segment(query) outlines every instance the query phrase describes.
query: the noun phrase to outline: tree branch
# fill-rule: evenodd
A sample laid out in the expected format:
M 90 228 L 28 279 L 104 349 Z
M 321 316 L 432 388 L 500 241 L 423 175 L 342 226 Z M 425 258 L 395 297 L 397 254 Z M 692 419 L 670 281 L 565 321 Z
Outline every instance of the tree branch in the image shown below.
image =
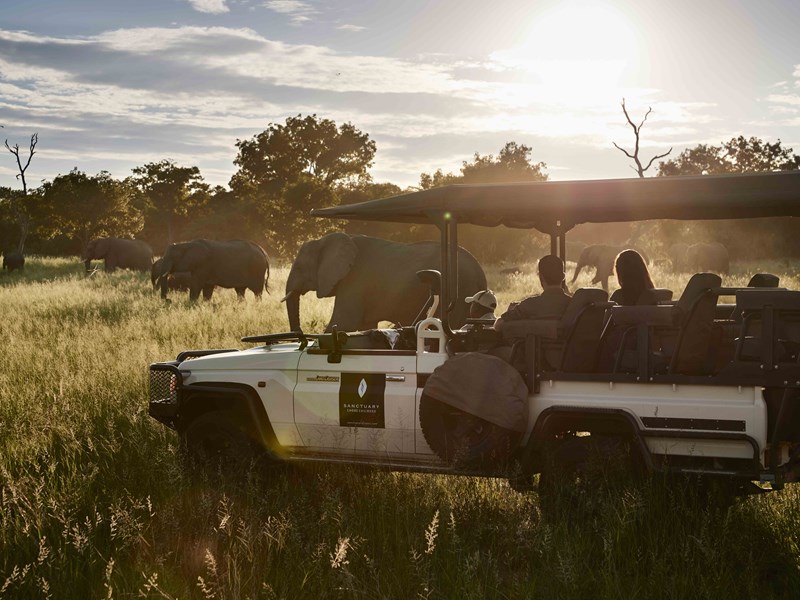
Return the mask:
M 645 168 L 644 167 L 644 171 L 648 170 L 655 160 L 657 160 L 663 158 L 667 156 L 671 153 L 673 148 L 671 147 L 668 151 L 663 154 L 654 156 L 649 162 Z
M 612 142 L 613 145 L 627 156 L 632 159 L 636 158 L 626 150 L 621 147 L 614 142 Z

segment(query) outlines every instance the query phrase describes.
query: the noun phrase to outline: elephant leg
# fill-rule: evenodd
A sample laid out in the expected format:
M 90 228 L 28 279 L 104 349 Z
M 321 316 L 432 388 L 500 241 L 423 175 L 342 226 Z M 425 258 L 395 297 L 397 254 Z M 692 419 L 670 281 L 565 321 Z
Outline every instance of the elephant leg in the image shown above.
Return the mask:
M 193 283 L 190 287 L 189 293 L 189 297 L 190 301 L 198 301 L 202 287 Z
M 238 297 L 239 300 L 242 301 L 245 299 L 245 292 L 247 288 L 243 287 L 236 287 L 238 288 L 234 288 Z
M 202 287 L 203 296 L 204 300 L 209 301 L 207 300 L 211 300 L 213 293 L 214 289 L 214 285 L 206 285 Z

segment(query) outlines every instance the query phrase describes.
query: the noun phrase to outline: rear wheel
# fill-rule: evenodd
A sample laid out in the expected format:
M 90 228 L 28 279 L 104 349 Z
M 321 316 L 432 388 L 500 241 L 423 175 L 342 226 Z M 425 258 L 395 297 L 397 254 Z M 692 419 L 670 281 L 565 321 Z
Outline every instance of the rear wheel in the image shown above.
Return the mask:
M 478 417 L 427 396 L 423 395 L 420 401 L 419 412 L 420 425 L 426 441 L 433 451 L 441 458 L 455 467 L 467 469 L 477 468 L 493 470 L 503 466 L 508 460 L 519 438 L 519 434 L 498 426 Z
M 641 470 L 631 451 L 630 445 L 624 438 L 592 435 L 580 436 L 570 434 L 561 439 L 553 440 L 549 449 L 539 477 L 538 491 L 541 511 L 549 517 L 567 512 L 592 513 L 611 494 L 619 492 L 624 486 L 631 483 Z

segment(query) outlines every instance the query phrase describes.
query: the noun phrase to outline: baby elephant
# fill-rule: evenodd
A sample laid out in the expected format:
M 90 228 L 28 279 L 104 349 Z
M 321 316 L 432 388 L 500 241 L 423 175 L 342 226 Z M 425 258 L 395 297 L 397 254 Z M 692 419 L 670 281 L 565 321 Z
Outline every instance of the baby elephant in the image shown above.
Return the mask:
M 5 253 L 3 260 L 3 270 L 8 269 L 10 272 L 16 270 L 14 269 L 24 270 L 25 259 L 24 255 L 20 252 L 14 252 L 10 253 Z
M 167 285 L 169 290 L 182 291 L 189 291 L 191 284 L 191 272 L 175 272 L 166 275 L 167 279 Z M 152 264 L 151 271 L 151 280 L 154 290 L 160 286 L 159 279 L 165 274 L 162 272 L 163 258 L 159 258 Z

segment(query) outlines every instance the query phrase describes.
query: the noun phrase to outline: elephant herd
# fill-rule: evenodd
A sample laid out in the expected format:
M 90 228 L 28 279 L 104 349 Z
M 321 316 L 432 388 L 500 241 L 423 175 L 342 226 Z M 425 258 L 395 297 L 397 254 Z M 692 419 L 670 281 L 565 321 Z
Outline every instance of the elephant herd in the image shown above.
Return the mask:
M 730 260 L 728 250 L 722 243 L 698 243 L 690 245 L 683 243 L 674 244 L 669 248 L 668 256 L 674 272 L 702 272 L 706 271 L 727 274 L 730 270 Z M 623 250 L 629 248 L 637 250 L 648 263 L 647 254 L 635 246 L 624 245 L 616 246 L 599 244 L 583 247 L 576 262 L 576 267 L 571 282 L 574 283 L 582 269 L 595 268 L 595 274 L 591 284 L 600 283 L 604 289 L 608 290 L 608 279 L 613 275 L 615 258 Z
M 114 238 L 99 238 L 89 242 L 82 256 L 87 273 L 92 273 L 91 260 L 104 260 L 104 268 L 107 273 L 120 268 L 149 272 L 154 288 L 160 288 L 162 298 L 167 299 L 169 290 L 188 290 L 190 300 L 197 300 L 202 291 L 204 299 L 211 299 L 215 287 L 234 288 L 241 299 L 248 288 L 259 298 L 268 285 L 269 264 L 266 252 L 259 246 L 251 242 L 238 240 L 220 242 L 203 239 L 169 245 L 163 257 L 154 262 L 152 248 L 145 241 Z
M 411 325 L 427 299 L 428 290 L 416 277 L 419 270 L 440 268 L 440 247 L 438 242 L 420 242 L 408 244 L 346 233 L 332 233 L 318 239 L 305 242 L 299 250 L 288 275 L 284 298 L 290 330 L 300 330 L 300 297 L 313 290 L 318 298 L 335 297 L 333 313 L 325 331 L 335 326 L 344 332 L 375 328 L 381 320 Z M 216 287 L 233 288 L 241 299 L 249 288 L 258 299 L 268 289 L 269 261 L 266 252 L 257 244 L 243 240 L 217 241 L 202 239 L 170 244 L 162 257 L 154 261 L 152 248 L 144 241 L 113 238 L 99 238 L 89 242 L 82 256 L 87 272 L 91 273 L 91 260 L 104 260 L 106 272 L 122 268 L 150 272 L 152 284 L 166 301 L 170 290 L 188 291 L 190 300 L 210 299 Z M 675 244 L 668 251 L 674 271 L 709 271 L 728 273 L 730 265 L 727 249 L 720 243 L 700 243 L 692 245 Z M 451 316 L 451 323 L 459 327 L 467 318 L 467 306 L 463 299 L 487 287 L 486 275 L 478 262 L 467 250 L 459 248 L 457 301 Z M 608 280 L 613 274 L 615 257 L 626 247 L 598 244 L 570 250 L 573 257 L 580 251 L 572 279 L 573 284 L 583 269 L 596 269 L 592 282 L 608 290 Z M 14 254 L 4 256 L 3 268 L 22 268 Z

